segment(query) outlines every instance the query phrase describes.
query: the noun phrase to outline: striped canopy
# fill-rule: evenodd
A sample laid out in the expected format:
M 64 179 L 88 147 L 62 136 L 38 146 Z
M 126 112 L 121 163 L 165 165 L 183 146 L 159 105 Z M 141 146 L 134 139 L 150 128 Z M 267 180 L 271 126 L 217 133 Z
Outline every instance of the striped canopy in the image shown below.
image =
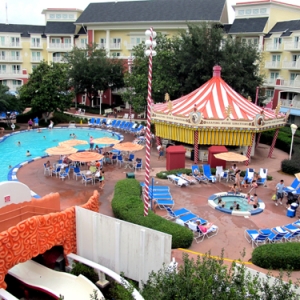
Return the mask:
M 221 77 L 221 66 L 215 66 L 213 77 L 199 88 L 188 94 L 182 97 L 172 101 L 172 107 L 171 111 L 173 116 L 179 115 L 182 116 L 189 116 L 192 110 L 196 108 L 198 112 L 201 112 L 204 119 L 214 119 L 221 120 L 226 119 L 229 112 L 229 118 L 232 120 L 253 120 L 256 116 L 262 112 L 262 108 L 249 101 L 232 89 Z M 164 103 L 158 103 L 153 106 L 153 111 L 157 113 L 163 113 L 167 114 L 170 113 L 170 103 L 166 102 Z M 265 120 L 277 118 L 275 112 L 266 109 L 264 112 Z

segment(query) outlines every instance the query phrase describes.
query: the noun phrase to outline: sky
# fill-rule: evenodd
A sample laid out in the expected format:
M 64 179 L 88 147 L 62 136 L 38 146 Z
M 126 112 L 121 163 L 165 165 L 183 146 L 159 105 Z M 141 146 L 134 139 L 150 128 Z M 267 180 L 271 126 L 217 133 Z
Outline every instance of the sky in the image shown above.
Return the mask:
M 7 6 L 7 16 L 9 24 L 17 24 L 40 25 L 45 25 L 44 15 L 41 14 L 42 10 L 48 8 L 76 8 L 84 10 L 88 5 L 89 3 L 96 2 L 108 2 L 108 0 L 99 0 L 97 1 L 83 0 L 22 0 L 0 0 L 0 23 L 6 23 L 6 4 Z M 229 5 L 229 6 L 233 5 L 237 2 L 246 2 L 250 0 L 227 0 Z M 280 0 L 280 1 L 288 3 L 300 5 L 299 0 Z M 234 13 L 232 9 L 229 9 L 230 23 L 232 23 L 234 17 Z

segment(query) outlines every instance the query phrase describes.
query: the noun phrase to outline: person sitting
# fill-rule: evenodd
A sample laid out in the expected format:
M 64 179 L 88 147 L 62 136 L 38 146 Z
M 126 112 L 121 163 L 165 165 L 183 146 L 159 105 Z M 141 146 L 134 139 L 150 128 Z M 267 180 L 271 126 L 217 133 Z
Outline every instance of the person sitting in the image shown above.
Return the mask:
M 255 181 L 257 180 L 253 180 L 250 186 L 251 187 L 250 191 L 251 191 L 254 189 L 255 191 L 258 186 L 257 182 Z
M 213 223 L 208 223 L 205 225 L 201 225 L 200 221 L 196 221 L 197 226 L 202 233 L 205 233 L 209 231 L 212 231 L 215 227 Z
M 234 201 L 233 206 L 230 207 L 230 210 L 236 209 L 237 203 L 238 202 Z
M 236 204 L 235 210 L 240 210 L 240 204 Z
M 218 205 L 219 207 L 223 207 L 224 209 L 225 205 L 225 202 L 223 202 L 221 197 L 219 197 L 218 200 Z
M 230 190 L 227 192 L 234 192 L 235 194 L 239 192 L 239 189 L 236 183 L 234 183 L 231 187 L 230 185 Z
M 242 187 L 244 188 L 248 188 L 249 187 L 249 183 L 247 178 L 245 177 L 247 176 L 245 176 L 242 181 L 241 184 Z

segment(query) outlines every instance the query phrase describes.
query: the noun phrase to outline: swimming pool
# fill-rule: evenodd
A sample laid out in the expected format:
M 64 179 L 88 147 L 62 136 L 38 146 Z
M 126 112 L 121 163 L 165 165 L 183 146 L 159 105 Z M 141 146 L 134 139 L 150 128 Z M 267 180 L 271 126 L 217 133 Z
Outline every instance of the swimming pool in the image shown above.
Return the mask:
M 229 193 L 223 192 L 225 193 L 217 193 L 210 196 L 208 200 L 208 203 L 211 207 L 224 213 L 231 214 L 231 215 L 249 217 L 249 216 L 258 214 L 263 212 L 265 208 L 265 206 L 264 202 L 260 199 L 258 199 L 258 203 L 259 205 L 256 209 L 251 205 L 248 204 L 246 198 L 246 194 L 241 193 L 237 195 L 231 194 L 233 193 Z M 234 200 L 235 201 L 240 204 L 241 209 L 240 210 L 230 209 L 230 207 L 234 206 Z M 219 207 L 218 202 L 218 198 L 219 198 L 221 197 L 223 202 L 225 202 L 225 206 L 223 207 Z
M 110 131 L 100 129 L 88 128 L 57 128 L 50 130 L 44 129 L 39 133 L 35 130 L 13 132 L 15 133 L 0 138 L 0 151 L 1 155 L 0 166 L 0 181 L 4 181 L 8 180 L 9 166 L 14 167 L 22 162 L 32 160 L 33 158 L 48 155 L 44 152 L 48 148 L 58 146 L 58 143 L 70 139 L 70 134 L 74 133 L 78 139 L 89 141 L 89 137 L 93 135 L 93 138 L 110 137 L 115 139 L 122 140 L 123 136 L 117 133 Z M 85 145 L 79 145 L 74 147 L 80 150 L 84 150 L 89 148 L 89 144 Z M 31 154 L 30 158 L 25 155 L 28 149 Z M 109 145 L 98 145 L 104 147 Z M 18 146 L 18 142 L 20 142 L 20 146 Z

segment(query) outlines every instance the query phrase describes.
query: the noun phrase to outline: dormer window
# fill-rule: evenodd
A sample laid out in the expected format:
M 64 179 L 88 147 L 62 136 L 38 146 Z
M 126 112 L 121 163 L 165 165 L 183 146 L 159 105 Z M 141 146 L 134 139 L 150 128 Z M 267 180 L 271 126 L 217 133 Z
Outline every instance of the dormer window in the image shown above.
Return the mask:
M 238 15 L 244 15 L 244 10 L 238 10 Z
M 260 14 L 266 14 L 267 10 L 266 8 L 261 8 L 260 10 Z
M 255 15 L 259 14 L 259 9 L 253 9 L 253 14 Z

